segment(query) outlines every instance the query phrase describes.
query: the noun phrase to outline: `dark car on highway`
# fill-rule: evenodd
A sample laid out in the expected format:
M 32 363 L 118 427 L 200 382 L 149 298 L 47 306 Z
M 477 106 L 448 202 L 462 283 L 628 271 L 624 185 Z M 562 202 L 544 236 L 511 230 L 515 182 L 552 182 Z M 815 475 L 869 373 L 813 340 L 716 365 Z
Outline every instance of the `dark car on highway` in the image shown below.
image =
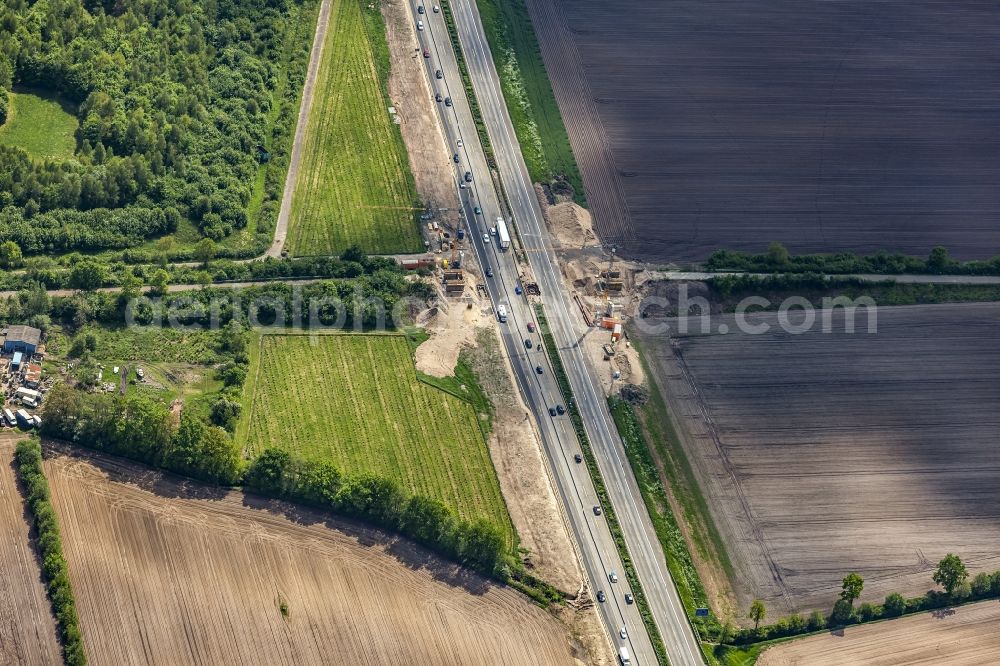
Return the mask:
M 543 374 L 543 370 L 542 366 L 536 366 L 536 373 L 540 375 Z
M 452 105 L 452 101 L 450 97 L 450 96 L 445 98 L 445 104 L 447 107 L 451 107 Z
M 574 459 L 576 463 L 581 463 L 583 459 L 581 454 L 578 453 L 574 455 Z
M 561 415 L 565 414 L 566 411 L 563 405 L 560 404 L 556 406 L 557 413 Z
M 603 590 L 597 592 L 597 600 L 602 603 L 605 602 L 606 598 L 605 594 Z
M 443 78 L 443 74 L 441 70 L 436 70 L 435 75 L 436 79 L 441 79 Z
M 524 339 L 524 344 L 527 349 L 531 349 L 533 346 L 532 340 L 528 339 Z
M 550 416 L 556 416 L 556 411 L 554 407 L 550 407 L 548 411 L 549 411 Z
M 441 94 L 436 92 L 435 99 L 437 102 L 441 102 L 442 100 L 443 99 Z
M 454 153 L 456 154 L 453 154 L 453 160 L 456 164 L 460 162 L 460 157 L 458 153 Z
M 426 48 L 423 52 L 423 57 L 429 59 L 431 54 L 430 55 L 430 51 L 427 49 Z
M 466 171 L 464 175 L 465 182 L 472 182 L 473 178 L 471 172 L 467 171 Z

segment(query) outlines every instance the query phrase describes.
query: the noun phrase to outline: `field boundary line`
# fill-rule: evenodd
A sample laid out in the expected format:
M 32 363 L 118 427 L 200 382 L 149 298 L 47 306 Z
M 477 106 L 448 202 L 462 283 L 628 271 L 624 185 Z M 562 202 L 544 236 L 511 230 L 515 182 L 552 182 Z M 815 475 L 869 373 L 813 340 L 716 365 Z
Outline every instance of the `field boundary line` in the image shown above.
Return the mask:
M 292 201 L 302 158 L 303 144 L 313 101 L 313 95 L 322 58 L 331 9 L 332 0 L 322 0 L 308 68 L 303 86 L 298 117 L 278 216 L 275 226 L 273 241 L 263 256 L 280 257 L 286 241 Z

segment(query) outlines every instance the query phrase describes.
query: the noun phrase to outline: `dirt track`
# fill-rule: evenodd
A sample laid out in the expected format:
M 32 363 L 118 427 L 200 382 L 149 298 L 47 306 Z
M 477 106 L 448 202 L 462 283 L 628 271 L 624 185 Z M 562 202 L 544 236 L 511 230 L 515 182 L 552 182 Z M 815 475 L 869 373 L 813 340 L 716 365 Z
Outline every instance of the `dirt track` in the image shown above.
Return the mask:
M 773 312 L 750 317 L 753 322 L 769 322 L 775 330 L 762 335 L 643 336 L 656 375 L 676 416 L 689 456 L 736 568 L 735 588 L 744 611 L 755 596 L 766 600 L 771 616 L 814 609 L 830 610 L 844 574 L 858 570 L 866 580 L 862 601 L 880 601 L 891 591 L 917 596 L 934 586 L 930 576 L 937 561 L 948 552 L 960 553 L 972 572 L 1000 569 L 1000 494 L 996 481 L 1000 466 L 997 450 L 1000 433 L 1000 348 L 996 345 L 1000 303 L 880 308 L 877 334 L 844 334 L 842 325 L 834 325 L 832 335 L 815 330 L 795 337 L 777 329 Z M 712 330 L 724 323 L 736 330 L 732 316 L 714 318 Z
M 384 665 L 517 664 L 575 664 L 567 631 L 559 622 L 512 590 L 496 587 L 407 543 L 355 525 L 329 521 L 300 508 L 169 480 L 154 472 L 104 459 L 99 467 L 81 458 L 57 455 L 45 462 L 56 509 L 63 526 L 64 542 L 91 664 L 310 664 L 331 663 Z M 280 612 L 280 603 L 287 603 L 288 618 Z
M 41 579 L 41 572 L 35 552 L 29 539 L 29 526 L 25 513 L 25 505 L 15 482 L 15 474 L 12 466 L 14 446 L 17 437 L 3 432 L 0 436 L 0 664 L 61 664 L 61 650 L 57 640 L 55 624 Z
M 979 666 L 997 662 L 1000 651 L 1000 633 L 996 630 L 1000 621 L 1000 602 L 988 601 L 952 610 L 927 613 L 861 627 L 851 627 L 838 634 L 830 633 L 781 644 L 765 651 L 757 661 L 758 666 L 905 666 L 933 665 L 962 666 Z
M 293 195 L 301 163 L 303 145 L 320 65 L 331 11 L 331 0 L 322 0 L 302 94 L 286 179 L 272 243 L 264 256 L 269 257 L 280 257 L 287 235 Z

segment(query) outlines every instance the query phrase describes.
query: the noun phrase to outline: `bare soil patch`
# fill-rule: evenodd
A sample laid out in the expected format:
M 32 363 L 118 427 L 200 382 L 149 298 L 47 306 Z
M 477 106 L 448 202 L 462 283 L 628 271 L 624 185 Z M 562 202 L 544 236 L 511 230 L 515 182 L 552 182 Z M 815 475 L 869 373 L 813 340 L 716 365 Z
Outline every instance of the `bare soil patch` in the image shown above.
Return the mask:
M 23 498 L 17 486 L 15 473 L 12 466 L 15 443 L 22 436 L 0 433 L 0 664 L 59 664 L 62 660 L 54 620 L 41 577 L 41 572 L 35 550 L 29 538 L 29 523 Z
M 423 69 L 423 61 L 414 30 L 414 20 L 410 6 L 405 0 L 381 0 L 380 6 L 386 26 L 386 35 L 389 48 L 391 66 L 389 82 L 389 95 L 396 110 L 402 135 L 408 152 L 418 194 L 424 203 L 437 211 L 438 219 L 443 219 L 453 227 L 459 223 L 459 207 L 450 152 L 441 129 L 436 112 L 434 97 Z
M 572 202 L 564 202 L 549 204 L 540 185 L 535 184 L 535 189 L 556 248 L 575 249 L 582 249 L 601 245 L 593 229 L 593 223 L 590 211 Z
M 856 334 L 845 334 L 842 317 L 834 316 L 831 334 L 816 329 L 798 336 L 780 331 L 774 312 L 751 315 L 749 321 L 772 326 L 766 334 L 716 333 L 720 323 L 737 330 L 733 316 L 714 317 L 709 334 L 641 335 L 652 369 L 675 415 L 680 436 L 737 571 L 733 585 L 743 610 L 753 598 L 763 598 L 773 616 L 815 609 L 830 610 L 846 572 L 860 571 L 866 583 L 862 601 L 879 601 L 892 590 L 915 596 L 932 587 L 931 574 L 937 561 L 948 552 L 960 553 L 972 572 L 1000 569 L 1000 495 L 995 480 L 1000 469 L 995 446 L 1000 437 L 1000 349 L 996 344 L 1000 304 L 972 304 L 883 308 L 878 310 L 878 334 L 867 334 L 862 314 Z
M 476 291 L 477 278 L 472 271 L 465 270 L 466 285 L 465 300 L 456 300 L 441 296 L 433 307 L 417 317 L 417 322 L 430 336 L 427 340 L 418 346 L 415 353 L 415 363 L 418 370 L 435 377 L 446 377 L 454 374 L 459 355 L 463 347 L 475 344 L 476 332 L 480 327 L 489 325 L 492 320 L 490 316 L 484 313 L 484 303 L 482 297 Z
M 856 666 L 914 666 L 919 665 L 978 666 L 996 662 L 1000 649 L 1000 633 L 996 630 L 1000 619 L 1000 602 L 988 601 L 958 608 L 931 612 L 864 626 L 852 626 L 841 632 L 815 636 L 777 645 L 766 650 L 757 661 L 758 666 L 841 666 L 845 664 Z
M 313 664 L 330 662 L 360 664 L 576 664 L 578 650 L 559 621 L 512 590 L 496 586 L 408 543 L 373 530 L 293 506 L 171 479 L 153 471 L 94 455 L 70 456 L 57 451 L 46 463 L 55 506 L 63 526 L 65 547 L 91 663 L 120 665 L 163 663 L 220 664 Z

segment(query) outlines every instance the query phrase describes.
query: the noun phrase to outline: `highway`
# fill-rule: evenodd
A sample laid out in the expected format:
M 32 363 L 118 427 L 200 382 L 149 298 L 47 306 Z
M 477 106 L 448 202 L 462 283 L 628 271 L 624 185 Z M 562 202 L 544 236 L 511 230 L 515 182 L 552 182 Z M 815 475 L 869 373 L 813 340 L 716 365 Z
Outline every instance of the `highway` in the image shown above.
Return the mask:
M 483 149 L 479 141 L 443 16 L 432 12 L 429 4 L 424 15 L 417 15 L 417 3 L 410 0 L 414 21 L 423 20 L 426 29 L 417 32 L 420 48 L 414 57 L 423 57 L 423 50 L 430 56 L 423 59 L 434 91 L 443 95 L 438 107 L 447 142 L 460 157 L 455 167 L 456 184 L 463 205 L 469 251 L 474 252 L 480 266 L 493 272 L 493 277 L 484 279 L 493 307 L 504 304 L 508 312 L 507 322 L 499 324 L 504 347 L 511 363 L 519 389 L 538 424 L 546 457 L 567 519 L 575 537 L 579 557 L 589 581 L 590 592 L 616 652 L 622 645 L 627 648 L 634 664 L 656 664 L 655 655 L 636 605 L 627 603 L 624 596 L 630 592 L 615 544 L 603 515 L 596 515 L 593 508 L 600 504 L 586 465 L 574 460 L 581 451 L 569 416 L 550 416 L 549 409 L 563 402 L 538 332 L 529 332 L 529 325 L 537 327 L 532 307 L 525 296 L 516 294 L 515 288 L 522 276 L 512 251 L 501 251 L 489 230 L 502 213 L 497 185 L 493 182 Z M 464 189 L 459 186 L 467 170 L 474 179 Z M 596 602 L 597 591 L 604 591 L 606 602 Z M 614 571 L 619 581 L 613 584 L 608 577 Z M 452 100 L 451 107 L 444 104 L 445 97 Z M 477 205 L 482 213 L 477 215 L 474 211 Z M 525 340 L 533 342 L 529 350 Z M 626 639 L 620 633 L 624 627 Z
M 533 273 L 542 291 L 542 302 L 606 486 L 623 531 L 626 543 L 670 660 L 674 666 L 703 664 L 698 641 L 683 609 L 600 386 L 578 343 L 587 330 L 566 290 L 549 240 L 540 208 L 512 126 L 474 0 L 450 0 L 459 36 L 472 83 L 496 158 L 499 175 Z M 556 397 L 554 381 L 529 374 L 532 363 L 522 363 L 527 354 L 521 345 L 525 325 L 532 315 L 524 297 L 511 298 L 510 287 L 518 269 L 510 253 L 500 254 L 482 242 L 482 220 L 475 220 L 473 238 L 478 258 L 486 265 L 499 266 L 494 281 L 488 281 L 494 303 L 508 302 L 514 314 L 503 333 L 521 388 L 541 425 L 544 445 L 579 544 L 592 585 L 609 591 L 608 604 L 601 604 L 602 616 L 616 646 L 615 623 L 621 618 L 629 631 L 633 663 L 655 663 L 655 656 L 634 608 L 622 604 L 624 581 L 610 586 L 600 579 L 610 562 L 621 572 L 619 560 L 604 521 L 579 521 L 580 510 L 587 515 L 587 502 L 593 501 L 593 487 L 583 465 L 566 469 L 568 448 L 579 446 L 568 418 L 549 419 L 543 409 Z M 443 85 L 456 104 L 443 114 L 448 136 L 465 136 L 463 163 L 475 176 L 473 191 L 464 198 L 476 197 L 486 221 L 495 218 L 500 203 L 476 138 L 475 125 L 466 103 L 444 20 L 428 11 L 424 19 L 427 28 L 417 34 L 425 48 L 431 49 L 428 70 L 441 69 L 445 79 L 431 81 L 439 89 Z

